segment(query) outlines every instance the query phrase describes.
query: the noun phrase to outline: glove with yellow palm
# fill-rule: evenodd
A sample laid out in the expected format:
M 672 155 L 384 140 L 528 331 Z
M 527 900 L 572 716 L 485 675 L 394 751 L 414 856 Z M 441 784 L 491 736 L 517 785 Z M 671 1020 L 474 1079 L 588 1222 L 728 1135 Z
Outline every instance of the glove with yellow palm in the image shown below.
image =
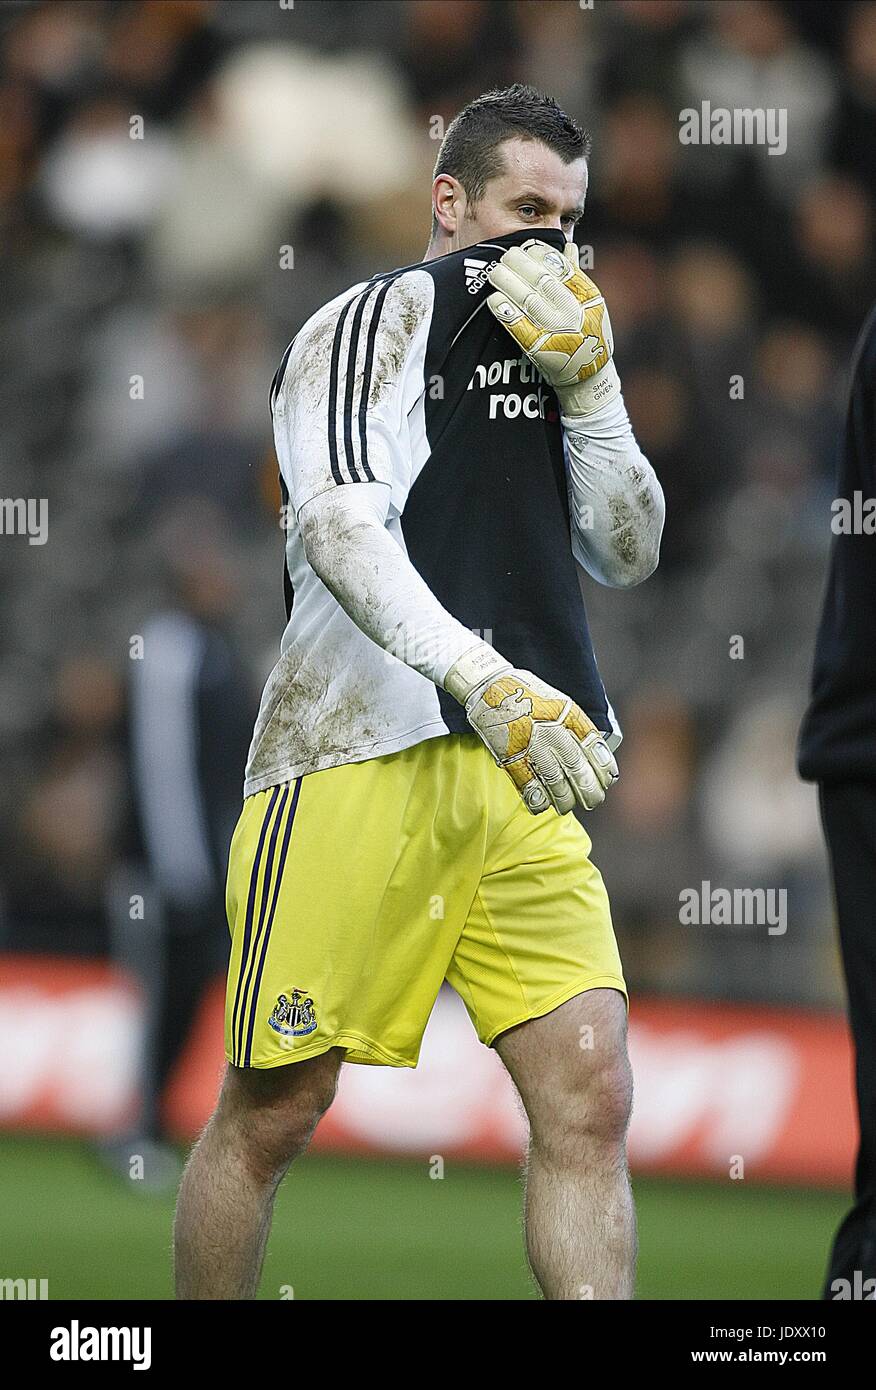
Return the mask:
M 489 308 L 558 394 L 562 415 L 575 417 L 591 414 L 619 394 L 621 384 L 612 360 L 614 342 L 606 304 L 596 284 L 579 268 L 577 245 L 569 242 L 561 252 L 538 239 L 508 249 L 488 276 L 496 291 L 487 297 Z
M 618 777 L 617 764 L 604 735 L 572 699 L 529 672 L 514 668 L 489 646 L 482 645 L 459 658 L 444 677 L 443 687 L 464 706 L 468 722 L 513 782 L 530 812 L 537 815 L 552 806 L 563 815 L 577 804 L 591 811 L 604 801 L 607 790 Z

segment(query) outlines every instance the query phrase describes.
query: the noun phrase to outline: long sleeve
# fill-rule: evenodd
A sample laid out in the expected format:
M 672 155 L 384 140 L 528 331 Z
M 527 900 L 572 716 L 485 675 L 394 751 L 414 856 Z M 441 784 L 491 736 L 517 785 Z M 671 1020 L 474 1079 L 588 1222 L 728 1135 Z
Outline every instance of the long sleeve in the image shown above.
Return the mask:
M 576 559 L 595 580 L 610 587 L 632 587 L 647 578 L 657 566 L 665 512 L 663 491 L 653 469 L 636 442 L 621 395 L 588 416 L 561 418 L 565 435 L 572 549 Z
M 303 506 L 297 518 L 308 563 L 355 624 L 377 645 L 440 686 L 449 668 L 466 652 L 487 660 L 494 655 L 491 648 L 449 614 L 431 592 L 385 524 L 390 498 L 389 486 L 353 484 L 323 492 Z

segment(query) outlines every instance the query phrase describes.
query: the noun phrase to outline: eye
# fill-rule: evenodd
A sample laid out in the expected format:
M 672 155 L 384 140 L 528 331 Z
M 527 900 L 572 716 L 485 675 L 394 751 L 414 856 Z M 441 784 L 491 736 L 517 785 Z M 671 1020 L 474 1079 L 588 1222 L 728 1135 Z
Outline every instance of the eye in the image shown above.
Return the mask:
M 522 205 L 517 209 L 523 216 L 538 216 L 537 210 L 533 205 Z

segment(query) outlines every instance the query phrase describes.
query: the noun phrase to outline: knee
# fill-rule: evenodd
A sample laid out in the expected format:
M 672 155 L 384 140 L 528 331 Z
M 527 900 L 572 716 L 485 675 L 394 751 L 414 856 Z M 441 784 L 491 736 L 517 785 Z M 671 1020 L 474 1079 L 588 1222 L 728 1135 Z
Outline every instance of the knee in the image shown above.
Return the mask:
M 561 1163 L 574 1163 L 603 1156 L 623 1160 L 627 1132 L 632 1106 L 632 1074 L 625 1051 L 598 1062 L 581 1065 L 557 1080 L 551 1104 L 531 1119 L 533 1142 Z
M 229 1069 L 216 1117 L 230 1136 L 245 1167 L 257 1182 L 279 1182 L 291 1163 L 307 1146 L 319 1120 L 332 1103 L 336 1092 L 339 1064 L 329 1065 L 320 1058 L 313 1060 L 324 1065 L 310 1067 L 303 1063 L 265 1071 Z

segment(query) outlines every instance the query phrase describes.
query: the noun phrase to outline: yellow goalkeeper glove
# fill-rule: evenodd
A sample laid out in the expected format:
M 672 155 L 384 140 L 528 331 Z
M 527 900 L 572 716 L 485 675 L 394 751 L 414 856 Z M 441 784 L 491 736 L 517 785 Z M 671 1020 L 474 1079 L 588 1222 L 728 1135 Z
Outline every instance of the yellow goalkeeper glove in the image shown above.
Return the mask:
M 488 276 L 496 291 L 487 297 L 489 308 L 558 394 L 562 414 L 573 417 L 590 414 L 615 397 L 620 392 L 620 381 L 612 360 L 614 344 L 607 308 L 597 285 L 579 267 L 577 246 L 569 242 L 562 253 L 542 241 L 532 240 L 508 249 Z
M 619 776 L 617 764 L 604 736 L 573 700 L 529 672 L 513 668 L 499 654 L 484 647 L 461 656 L 442 681 L 446 690 L 463 704 L 470 725 L 514 783 L 530 813 L 539 815 L 551 805 L 562 815 L 579 803 L 588 812 L 604 802 L 606 791 Z

